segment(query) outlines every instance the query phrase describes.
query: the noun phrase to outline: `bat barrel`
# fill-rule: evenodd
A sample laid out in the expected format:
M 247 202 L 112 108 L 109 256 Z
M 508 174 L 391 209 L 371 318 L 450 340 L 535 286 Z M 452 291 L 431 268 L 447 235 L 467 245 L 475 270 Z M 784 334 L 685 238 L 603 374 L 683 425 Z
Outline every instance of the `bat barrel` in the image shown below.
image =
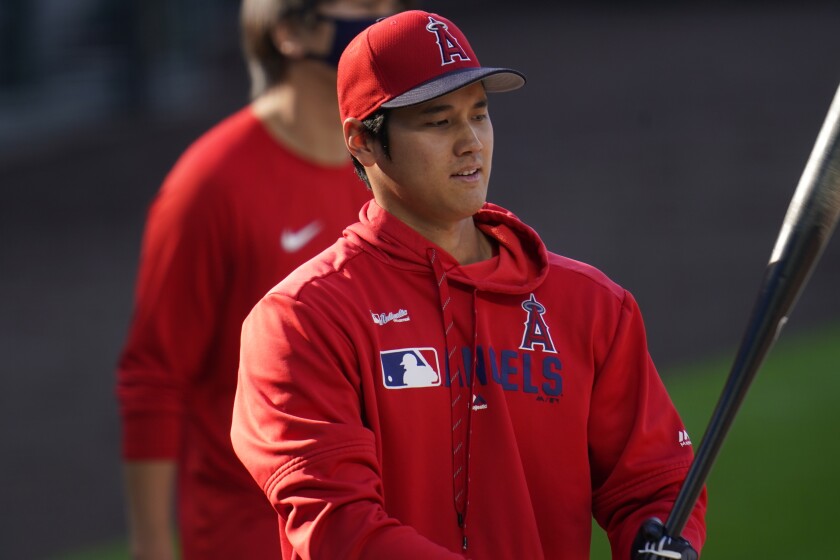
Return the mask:
M 696 455 L 666 523 L 666 532 L 674 537 L 682 533 L 725 438 L 760 366 L 779 334 L 829 240 L 840 215 L 840 88 L 839 86 L 790 204 L 763 278 L 760 289 L 727 380 Z

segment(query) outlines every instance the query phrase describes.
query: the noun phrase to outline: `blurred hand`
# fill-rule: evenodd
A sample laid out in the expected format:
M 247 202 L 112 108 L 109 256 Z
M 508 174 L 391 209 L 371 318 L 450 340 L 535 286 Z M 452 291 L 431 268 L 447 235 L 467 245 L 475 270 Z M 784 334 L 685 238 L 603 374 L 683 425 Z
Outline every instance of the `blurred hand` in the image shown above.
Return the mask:
M 698 560 L 698 554 L 688 541 L 679 536 L 675 538 L 666 534 L 664 525 L 659 519 L 654 517 L 645 521 L 634 539 L 631 552 L 631 560 L 659 560 L 663 559 L 684 560 Z

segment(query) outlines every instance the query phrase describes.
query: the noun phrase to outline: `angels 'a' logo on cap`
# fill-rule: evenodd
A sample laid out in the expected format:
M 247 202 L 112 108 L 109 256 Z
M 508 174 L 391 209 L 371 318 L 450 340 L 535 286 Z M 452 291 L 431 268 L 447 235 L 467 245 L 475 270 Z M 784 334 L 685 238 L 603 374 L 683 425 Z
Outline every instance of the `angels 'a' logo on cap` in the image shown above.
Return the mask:
M 436 35 L 436 39 L 441 55 L 442 65 L 453 63 L 457 59 L 464 61 L 469 61 L 470 59 L 466 52 L 461 46 L 456 38 L 449 32 L 447 24 L 430 16 L 428 18 L 429 22 L 426 27 L 426 30 Z

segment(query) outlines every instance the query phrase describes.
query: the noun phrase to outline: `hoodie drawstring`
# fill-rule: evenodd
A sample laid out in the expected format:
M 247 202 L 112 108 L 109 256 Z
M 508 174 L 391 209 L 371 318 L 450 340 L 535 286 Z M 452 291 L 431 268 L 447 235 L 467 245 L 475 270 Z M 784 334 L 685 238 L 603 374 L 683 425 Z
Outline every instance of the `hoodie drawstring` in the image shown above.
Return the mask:
M 471 382 L 475 377 L 474 373 L 468 376 L 457 367 L 450 371 L 450 364 L 458 363 L 456 355 L 458 348 L 452 341 L 454 322 L 450 306 L 451 298 L 445 271 L 434 249 L 428 249 L 427 254 L 437 282 L 443 321 L 446 350 L 445 369 L 450 390 L 453 484 L 454 506 L 458 524 L 462 531 L 462 548 L 467 551 L 466 520 L 468 503 L 469 471 L 469 448 L 471 428 L 471 411 L 472 391 Z M 473 352 L 475 352 L 475 341 L 473 341 Z M 472 364 L 475 366 L 475 355 Z M 466 383 L 469 378 L 470 384 Z

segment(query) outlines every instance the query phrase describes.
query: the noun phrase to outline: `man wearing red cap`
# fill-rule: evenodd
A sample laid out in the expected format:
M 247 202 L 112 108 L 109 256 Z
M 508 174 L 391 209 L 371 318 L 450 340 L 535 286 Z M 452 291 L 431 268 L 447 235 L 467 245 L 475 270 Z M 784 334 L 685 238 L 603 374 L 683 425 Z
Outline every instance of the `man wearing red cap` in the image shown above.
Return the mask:
M 633 296 L 593 267 L 549 252 L 536 233 L 509 212 L 486 201 L 494 144 L 486 94 L 522 87 L 525 77 L 511 69 L 482 67 L 464 35 L 450 20 L 415 10 L 380 20 L 350 42 L 339 63 L 338 98 L 346 145 L 374 196 L 333 247 L 300 267 L 265 296 L 245 321 L 231 436 L 236 452 L 282 518 L 284 558 L 365 558 L 588 559 L 592 516 L 608 532 L 614 559 L 695 558 L 705 539 L 705 493 L 701 497 L 681 538 L 664 535 L 658 519 L 666 517 L 693 458 L 683 427 L 648 354 L 642 317 Z

